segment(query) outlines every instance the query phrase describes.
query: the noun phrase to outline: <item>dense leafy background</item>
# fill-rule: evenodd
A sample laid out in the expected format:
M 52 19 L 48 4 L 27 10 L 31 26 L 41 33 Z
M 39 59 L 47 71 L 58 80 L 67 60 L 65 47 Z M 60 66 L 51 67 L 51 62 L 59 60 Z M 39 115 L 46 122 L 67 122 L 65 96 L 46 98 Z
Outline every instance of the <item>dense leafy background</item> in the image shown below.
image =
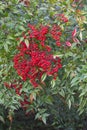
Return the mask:
M 23 97 L 18 96 L 13 89 L 9 89 L 4 86 L 4 82 L 12 83 L 15 79 L 17 80 L 22 80 L 17 74 L 13 67 L 13 58 L 17 51 L 16 47 L 19 45 L 19 41 L 17 39 L 19 36 L 23 41 L 21 33 L 27 31 L 27 23 L 35 24 L 37 26 L 41 24 L 53 26 L 51 25 L 55 23 L 60 25 L 63 31 L 63 35 L 62 40 L 64 42 L 69 39 L 72 31 L 76 28 L 77 30 L 76 38 L 78 39 L 78 42 L 71 41 L 72 47 L 61 47 L 59 48 L 52 45 L 54 49 L 54 54 L 60 56 L 62 60 L 63 67 L 60 71 L 56 82 L 50 82 L 51 79 L 45 79 L 46 83 L 46 87 L 42 90 L 38 89 L 34 89 L 28 81 L 23 83 L 22 91 L 26 92 L 27 96 L 33 95 L 34 101 L 29 107 L 27 111 L 34 110 L 37 118 L 43 120 L 44 123 L 46 123 L 46 118 L 50 114 L 53 119 L 52 124 L 58 128 L 68 129 L 70 130 L 70 126 L 73 130 L 77 127 L 83 127 L 79 125 L 84 117 L 84 115 L 87 115 L 87 38 L 86 34 L 87 26 L 87 4 L 86 0 L 81 1 L 81 0 L 44 0 L 40 1 L 40 0 L 35 1 L 35 0 L 30 1 L 27 5 L 22 2 L 18 0 L 1 0 L 0 3 L 0 59 L 0 104 L 4 106 L 8 111 L 9 117 L 12 117 L 14 110 L 20 109 L 20 104 L 19 100 L 23 100 Z M 64 13 L 68 17 L 69 21 L 68 23 L 61 23 L 54 15 L 60 13 Z M 1 112 L 0 120 L 4 123 L 4 116 Z M 76 127 L 76 121 L 78 122 Z M 73 116 L 73 120 L 71 119 Z

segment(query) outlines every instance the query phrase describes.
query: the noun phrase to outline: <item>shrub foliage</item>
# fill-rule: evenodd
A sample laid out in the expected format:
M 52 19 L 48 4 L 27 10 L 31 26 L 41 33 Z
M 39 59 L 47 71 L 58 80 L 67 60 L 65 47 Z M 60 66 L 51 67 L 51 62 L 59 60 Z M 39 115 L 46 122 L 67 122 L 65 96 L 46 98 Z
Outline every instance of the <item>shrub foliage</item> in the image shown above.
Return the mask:
M 4 106 L 5 108 L 9 110 L 9 120 L 12 120 L 12 115 L 14 111 L 21 107 L 25 110 L 28 115 L 31 111 L 35 113 L 35 118 L 41 120 L 46 124 L 46 118 L 51 114 L 55 115 L 58 109 L 64 107 L 73 113 L 82 114 L 87 112 L 87 38 L 86 33 L 87 21 L 87 14 L 86 1 L 84 0 L 44 0 L 40 1 L 30 0 L 15 0 L 9 1 L 11 0 L 0 0 L 0 17 L 1 15 L 0 24 L 0 78 L 0 104 Z M 61 121 L 61 117 L 58 113 L 58 117 L 56 116 L 57 122 L 59 117 Z M 2 114 L 0 120 L 4 121 Z M 54 105 L 55 103 L 55 112 L 54 109 Z M 59 107 L 56 106 L 59 104 Z M 74 111 L 72 111 L 72 107 Z

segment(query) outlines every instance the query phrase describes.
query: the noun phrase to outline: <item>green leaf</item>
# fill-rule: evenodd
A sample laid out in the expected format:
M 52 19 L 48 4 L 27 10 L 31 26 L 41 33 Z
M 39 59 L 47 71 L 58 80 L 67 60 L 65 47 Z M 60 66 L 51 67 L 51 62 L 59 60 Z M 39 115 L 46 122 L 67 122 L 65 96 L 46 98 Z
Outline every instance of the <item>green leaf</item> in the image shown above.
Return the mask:
M 47 75 L 48 74 L 44 73 L 41 78 L 41 81 L 44 81 L 46 79 Z
M 34 100 L 36 100 L 36 93 L 34 92 L 32 93 Z
M 73 78 L 71 82 L 71 86 L 77 85 L 79 83 L 79 79 L 80 78 L 77 77 Z
M 23 31 L 26 31 L 24 27 L 23 26 L 19 26 L 19 29 Z
M 69 98 L 68 102 L 69 110 L 71 107 L 71 100 Z
M 38 112 L 35 116 L 35 120 L 36 119 L 40 118 L 40 114 Z
M 46 117 L 44 115 L 42 118 L 43 123 L 46 124 Z
M 82 36 L 83 38 L 82 33 L 83 32 L 80 32 L 79 36 L 81 40 L 83 39 Z
M 65 97 L 65 93 L 63 89 L 58 93 L 63 97 Z
M 21 43 L 24 39 L 24 37 L 21 37 L 20 40 Z
M 46 123 L 46 118 L 50 115 L 48 113 L 44 113 L 42 116 L 42 120 L 45 125 Z
M 51 104 L 52 106 L 53 102 L 52 104 L 53 99 L 52 96 L 48 95 L 50 96 L 46 97 L 46 103 Z
M 7 38 L 11 40 L 15 40 L 13 39 L 15 38 L 9 35 L 8 36 Z
M 51 84 L 52 89 L 55 85 L 55 80 L 52 80 L 51 83 Z
M 25 43 L 28 48 L 29 46 L 29 40 L 27 39 L 25 39 Z
M 4 44 L 4 48 L 7 53 L 9 51 L 8 46 L 5 42 Z
M 5 122 L 4 118 L 0 115 L 0 121 L 4 123 L 5 123 Z

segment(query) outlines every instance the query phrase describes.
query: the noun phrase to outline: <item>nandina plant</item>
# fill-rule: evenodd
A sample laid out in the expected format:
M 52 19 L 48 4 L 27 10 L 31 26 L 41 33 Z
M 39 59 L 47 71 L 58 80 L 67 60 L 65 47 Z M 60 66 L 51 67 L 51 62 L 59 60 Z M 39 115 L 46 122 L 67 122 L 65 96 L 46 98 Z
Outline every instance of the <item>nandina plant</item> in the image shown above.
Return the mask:
M 24 108 L 27 112 L 31 110 L 31 108 L 30 106 L 34 105 L 39 96 L 46 96 L 45 99 L 48 98 L 48 103 L 52 103 L 52 100 L 49 98 L 51 97 L 50 94 L 52 90 L 51 89 L 49 94 L 48 92 L 50 91 L 46 90 L 47 87 L 47 90 L 49 86 L 53 86 L 54 87 L 56 79 L 58 79 L 58 75 L 59 69 L 63 68 L 62 67 L 62 63 L 61 60 L 57 54 L 57 52 L 60 47 L 65 48 L 71 47 L 71 43 L 70 42 L 75 38 L 76 34 L 76 29 L 73 30 L 71 34 L 71 38 L 70 40 L 64 39 L 67 41 L 62 40 L 63 35 L 61 26 L 56 24 L 51 25 L 53 26 L 46 25 L 42 25 L 36 26 L 37 25 L 28 24 L 27 31 L 22 33 L 22 37 L 17 38 L 18 42 L 19 40 L 19 44 L 17 47 L 17 53 L 14 55 L 13 60 L 14 68 L 19 76 L 20 78 L 20 80 L 16 80 L 12 82 L 9 85 L 8 83 L 4 83 L 4 84 L 7 88 L 14 89 L 15 93 L 21 97 L 23 98 L 20 102 L 21 107 Z M 64 22 L 64 23 L 68 22 L 68 19 L 63 15 L 65 14 L 59 14 L 60 18 L 59 16 L 60 21 Z M 26 83 L 29 81 L 30 86 L 29 84 L 28 89 L 24 87 L 22 87 L 24 83 Z M 31 85 L 33 90 L 29 92 L 27 91 L 31 89 Z M 43 103 L 44 103 L 43 99 L 41 99 Z M 33 106 L 32 110 L 35 109 Z M 35 93 L 33 92 L 36 90 L 37 90 Z M 37 99 L 36 97 L 37 95 Z
M 14 69 L 15 69 L 17 73 L 19 78 L 8 83 L 5 82 L 4 85 L 9 89 L 13 91 L 20 97 L 19 102 L 21 107 L 28 113 L 29 113 L 29 111 L 33 110 L 36 112 L 40 112 L 39 115 L 36 116 L 36 118 L 40 118 L 44 121 L 46 116 L 48 116 L 48 114 L 44 116 L 45 111 L 46 113 L 45 105 L 48 104 L 52 104 L 52 94 L 53 96 L 54 92 L 53 93 L 51 87 L 52 85 L 52 89 L 55 85 L 57 79 L 58 81 L 58 73 L 61 68 L 62 70 L 62 63 L 60 58 L 58 55 L 59 51 L 62 49 L 67 49 L 73 45 L 71 44 L 75 39 L 76 41 L 76 29 L 75 29 L 65 37 L 64 35 L 64 31 L 66 31 L 66 29 L 64 30 L 61 26 L 62 24 L 66 25 L 68 23 L 68 19 L 64 14 L 60 13 L 59 14 L 55 14 L 54 16 L 60 23 L 61 24 L 56 24 L 48 25 L 50 24 L 45 25 L 41 24 L 37 25 L 33 24 L 28 24 L 26 31 L 22 32 L 22 36 L 17 38 L 19 44 L 16 48 L 16 53 L 13 57 L 13 61 Z M 41 108 L 43 105 L 42 114 L 41 112 Z M 42 98 L 39 97 L 42 96 Z
M 0 4 L 1 6 L 0 11 L 2 18 L 0 21 L 1 34 L 0 39 L 1 48 L 0 53 L 0 61 L 1 67 L 0 65 L 1 87 L 0 96 L 1 98 L 0 103 L 2 104 L 11 111 L 17 109 L 21 107 L 26 110 L 29 115 L 30 111 L 37 113 L 36 117 L 45 122 L 45 117 L 49 115 L 46 113 L 46 109 L 51 105 L 54 100 L 58 102 L 57 96 L 61 99 L 63 103 L 68 104 L 69 108 L 71 108 L 73 104 L 77 109 L 80 105 L 80 110 L 84 111 L 84 109 L 86 106 L 86 99 L 84 103 L 84 100 L 87 94 L 85 90 L 86 77 L 84 74 L 84 68 L 86 68 L 86 44 L 86 29 L 85 31 L 86 23 L 86 18 L 83 11 L 80 10 L 81 6 L 83 7 L 80 0 L 80 3 L 73 1 L 63 0 L 56 1 L 58 0 L 50 0 L 43 2 L 33 0 L 25 3 L 25 0 L 13 1 L 8 0 L 6 3 L 2 1 Z M 32 23 L 27 26 L 27 22 Z M 55 100 L 53 95 L 56 95 L 56 100 Z M 17 41 L 15 40 L 18 35 Z M 51 110 L 54 107 L 51 106 Z M 83 63 L 85 65 L 82 67 Z M 84 77 L 84 82 L 82 81 Z M 81 5 L 79 9 L 79 5 Z
M 54 56 L 53 49 L 52 49 L 50 44 L 50 40 L 53 40 L 53 41 L 56 47 L 57 46 L 61 46 L 60 39 L 61 34 L 61 29 L 59 26 L 55 25 L 52 27 L 52 29 L 48 26 L 41 25 L 38 27 L 37 27 L 34 25 L 28 24 L 28 28 L 29 28 L 26 33 L 25 31 L 23 34 L 23 38 L 25 38 L 21 41 L 18 42 L 20 42 L 18 48 L 17 46 L 18 52 L 14 57 L 13 60 L 14 64 L 14 68 L 15 68 L 18 74 L 23 82 L 27 82 L 29 80 L 33 88 L 38 88 L 40 89 L 46 87 L 46 82 L 45 84 L 46 78 L 52 77 L 51 78 L 51 80 L 56 80 L 56 77 L 57 79 L 59 69 L 63 67 L 62 66 L 60 58 L 58 56 Z M 30 98 L 29 100 L 26 92 L 21 92 L 22 87 L 21 86 L 17 87 L 19 85 L 14 86 L 14 83 L 12 86 L 14 87 L 16 94 L 24 96 L 24 102 L 21 101 L 21 103 L 22 107 L 27 109 L 28 107 L 28 103 L 30 107 L 30 105 L 33 100 L 34 97 L 31 97 L 32 96 L 31 94 Z M 27 108 L 26 106 L 27 103 Z M 55 39 L 55 42 L 54 40 Z M 29 101 L 30 100 L 32 101 Z
M 56 55 L 57 49 L 55 51 L 54 48 L 58 48 L 59 49 L 60 47 L 65 48 L 71 47 L 71 43 L 70 42 L 74 40 L 72 39 L 75 39 L 76 33 L 76 29 L 73 30 L 71 34 L 71 41 L 70 40 L 63 42 L 62 39 L 63 34 L 62 31 L 61 26 L 55 24 L 51 26 L 47 25 L 43 25 L 35 26 L 37 25 L 28 24 L 28 28 L 27 31 L 22 33 L 22 38 L 18 38 L 19 42 L 19 44 L 17 47 L 17 52 L 14 56 L 13 60 L 14 66 L 14 68 L 21 79 L 21 85 L 19 81 L 15 81 L 19 83 L 15 83 L 17 84 L 12 83 L 9 88 L 13 88 L 15 90 L 16 94 L 23 98 L 23 101 L 20 100 L 20 104 L 22 108 L 24 108 L 27 112 L 27 114 L 30 110 L 34 110 L 35 110 L 34 105 L 37 105 L 36 102 L 40 99 L 37 99 L 41 96 L 43 97 L 44 95 L 45 100 L 48 99 L 48 101 L 47 102 L 45 101 L 44 103 L 44 99 L 41 99 L 42 104 L 43 104 L 43 102 L 45 107 L 45 103 L 50 103 L 52 104 L 52 98 L 50 95 L 51 91 L 52 91 L 49 86 L 51 86 L 54 87 L 56 80 L 57 78 L 58 80 L 58 73 L 61 68 L 62 70 L 62 64 L 61 60 L 57 54 Z M 31 89 L 31 85 L 33 90 L 33 91 L 28 92 L 28 90 L 24 90 L 26 89 L 22 87 L 23 82 L 27 83 L 29 81 L 30 86 L 28 86 L 28 89 Z M 68 22 L 68 19 L 62 14 L 58 16 L 60 16 L 63 17 L 59 20 L 61 20 L 65 23 Z M 38 118 L 42 118 L 40 114 L 39 116 L 35 116 Z M 33 92 L 37 89 L 36 93 Z M 31 106 L 33 106 L 33 108 L 31 109 Z M 40 108 L 42 106 L 40 103 L 39 105 L 41 105 Z M 5 84 L 5 86 L 9 86 L 7 85 Z M 44 116 L 48 116 L 48 113 L 47 115 Z M 48 88 L 48 86 L 49 87 L 49 91 Z

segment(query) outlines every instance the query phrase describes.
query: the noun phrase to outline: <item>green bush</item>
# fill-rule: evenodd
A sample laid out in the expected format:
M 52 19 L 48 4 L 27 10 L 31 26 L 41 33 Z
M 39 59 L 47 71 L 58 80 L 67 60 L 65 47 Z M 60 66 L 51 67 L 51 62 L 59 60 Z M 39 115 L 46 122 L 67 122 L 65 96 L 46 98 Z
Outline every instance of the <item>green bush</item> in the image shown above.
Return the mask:
M 0 75 L 1 79 L 0 90 L 0 104 L 4 106 L 9 112 L 10 117 L 12 116 L 14 111 L 21 107 L 20 101 L 24 101 L 25 92 L 28 98 L 29 96 L 28 102 L 33 102 L 28 105 L 26 112 L 30 112 L 34 111 L 36 116 L 34 118 L 42 120 L 46 125 L 46 119 L 49 115 L 54 114 L 55 116 L 55 120 L 54 125 L 57 122 L 58 127 L 64 124 L 70 120 L 70 124 L 72 122 L 71 117 L 77 118 L 81 117 L 77 114 L 82 114 L 87 113 L 87 87 L 86 89 L 87 83 L 87 70 L 86 72 L 87 64 L 87 41 L 86 30 L 87 24 L 86 19 L 87 15 L 86 0 L 82 1 L 80 0 L 76 1 L 70 0 L 50 0 L 44 1 L 46 0 L 38 1 L 32 0 L 27 4 L 22 2 L 18 0 L 6 0 L 5 2 L 2 0 L 0 3 L 0 17 L 1 15 L 0 24 Z M 62 64 L 62 69 L 58 71 L 58 76 L 56 80 L 53 80 L 50 76 L 43 75 L 42 79 L 45 83 L 45 86 L 43 85 L 39 87 L 35 88 L 31 85 L 30 81 L 28 80 L 24 82 L 20 76 L 17 73 L 14 68 L 13 57 L 18 53 L 17 46 L 19 46 L 20 42 L 24 40 L 23 33 L 27 34 L 28 26 L 27 28 L 28 23 L 35 25 L 38 29 L 42 25 L 46 25 L 52 28 L 54 24 L 59 25 L 62 31 L 62 35 L 60 41 L 62 45 L 56 46 L 55 41 L 48 37 L 47 41 L 47 45 L 51 46 L 53 56 L 55 57 L 57 56 L 61 58 Z M 17 80 L 17 85 L 21 83 L 23 86 L 20 91 L 24 93 L 21 97 L 15 93 L 15 89 L 11 89 L 11 84 Z M 76 124 L 72 124 L 72 128 L 77 127 Z M 61 108 L 65 108 L 61 114 L 60 112 Z M 67 111 L 69 115 L 68 121 L 66 120 L 67 116 Z M 27 41 L 26 39 L 26 44 L 30 44 Z M 61 125 L 62 120 L 65 121 Z M 64 14 L 62 16 L 59 14 Z M 80 120 L 79 118 L 75 120 Z M 62 126 L 66 128 L 66 126 Z M 55 101 L 55 107 L 54 103 Z M 62 114 L 63 112 L 64 116 Z M 7 83 L 7 88 L 6 86 Z

